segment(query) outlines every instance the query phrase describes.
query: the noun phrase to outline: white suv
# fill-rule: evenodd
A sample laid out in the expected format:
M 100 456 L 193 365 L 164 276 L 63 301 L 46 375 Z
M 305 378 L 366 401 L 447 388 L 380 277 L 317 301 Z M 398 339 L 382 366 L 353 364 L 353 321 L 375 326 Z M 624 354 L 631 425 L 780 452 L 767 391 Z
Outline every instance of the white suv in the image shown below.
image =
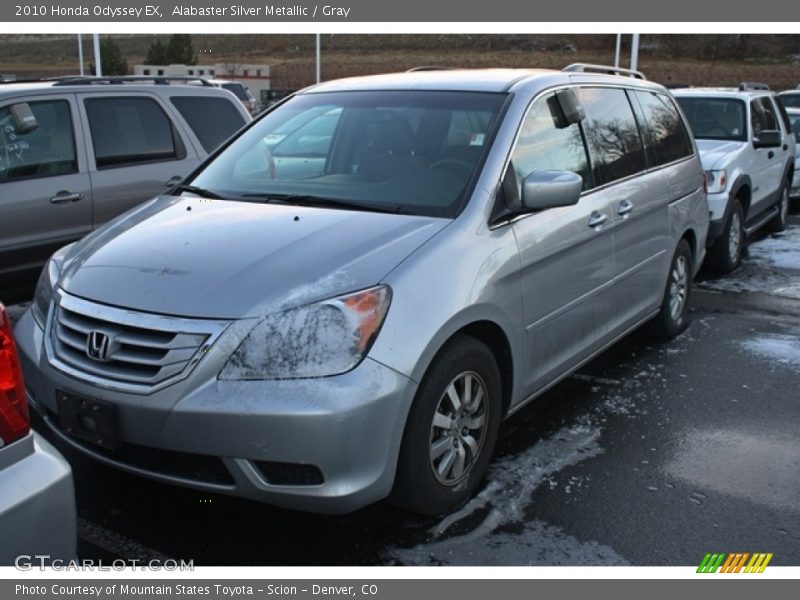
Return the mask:
M 755 90 L 748 86 L 738 88 L 691 88 L 672 91 L 692 127 L 707 178 L 710 218 L 708 264 L 717 271 L 730 272 L 739 265 L 746 236 L 765 225 L 776 232 L 784 229 L 789 207 L 789 188 L 794 175 L 795 140 L 785 109 L 769 90 Z

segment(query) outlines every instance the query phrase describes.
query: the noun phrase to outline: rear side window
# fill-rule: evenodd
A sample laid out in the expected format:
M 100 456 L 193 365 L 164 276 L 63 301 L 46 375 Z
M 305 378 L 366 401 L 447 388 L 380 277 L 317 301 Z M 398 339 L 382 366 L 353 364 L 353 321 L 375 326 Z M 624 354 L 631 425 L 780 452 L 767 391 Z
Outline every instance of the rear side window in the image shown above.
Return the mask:
M 209 97 L 175 96 L 170 100 L 188 124 L 207 153 L 210 153 L 235 132 L 244 125 L 245 120 L 228 99 Z
M 586 114 L 585 129 L 596 184 L 601 185 L 627 177 L 645 169 L 645 157 L 641 139 L 631 106 L 624 90 L 613 88 L 586 87 L 579 89 L 579 97 Z
M 632 92 L 641 107 L 643 121 L 642 126 L 643 133 L 646 140 L 652 165 L 661 166 L 692 155 L 693 148 L 679 113 L 672 101 L 667 95 L 659 93 L 642 91 Z
M 536 100 L 526 116 L 521 127 L 517 143 L 511 157 L 511 162 L 516 178 L 518 194 L 520 193 L 522 181 L 529 175 L 536 172 L 552 170 L 571 171 L 583 177 L 583 190 L 590 189 L 592 181 L 586 149 L 580 125 L 574 122 L 564 128 L 554 93 Z
M 85 99 L 85 103 L 97 168 L 116 167 L 139 163 L 182 158 L 171 122 L 157 102 L 149 98 L 130 97 L 125 97 Z
M 77 172 L 77 165 L 72 118 L 68 101 L 58 100 L 28 103 L 39 126 L 27 133 L 19 132 L 15 126 L 10 107 L 0 108 L 0 183 L 14 180 L 61 175 Z

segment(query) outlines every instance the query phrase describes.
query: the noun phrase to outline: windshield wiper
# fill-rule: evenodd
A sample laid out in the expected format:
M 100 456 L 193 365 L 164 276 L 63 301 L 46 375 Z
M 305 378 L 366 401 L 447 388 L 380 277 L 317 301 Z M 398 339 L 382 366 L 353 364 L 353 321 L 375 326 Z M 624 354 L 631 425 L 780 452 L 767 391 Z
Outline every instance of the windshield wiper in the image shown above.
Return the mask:
M 205 198 L 214 199 L 227 199 L 222 196 L 210 190 L 201 187 L 185 184 L 176 186 L 171 191 L 184 191 L 192 193 Z
M 404 206 L 393 204 L 383 204 L 365 203 L 306 194 L 245 194 L 240 197 L 243 199 L 257 199 L 265 202 L 292 205 L 344 209 L 397 214 L 404 211 Z

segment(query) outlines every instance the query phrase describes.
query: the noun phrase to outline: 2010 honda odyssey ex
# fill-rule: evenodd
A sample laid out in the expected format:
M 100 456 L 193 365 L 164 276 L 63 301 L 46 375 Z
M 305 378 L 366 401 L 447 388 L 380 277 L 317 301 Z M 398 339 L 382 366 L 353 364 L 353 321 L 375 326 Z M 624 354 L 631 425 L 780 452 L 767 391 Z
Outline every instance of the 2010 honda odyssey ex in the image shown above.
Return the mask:
M 542 70 L 422 71 L 328 82 L 300 92 L 241 132 L 170 193 L 160 196 L 52 256 L 41 277 L 34 302 L 16 328 L 31 403 L 64 440 L 99 460 L 130 472 L 207 491 L 233 494 L 291 508 L 331 513 L 351 511 L 385 497 L 422 513 L 443 513 L 466 501 L 486 473 L 501 421 L 628 332 L 648 321 L 655 332 L 669 338 L 683 331 L 692 279 L 703 259 L 708 220 L 702 167 L 680 111 L 667 91 L 636 73 L 608 74 L 601 68 L 575 64 L 563 72 Z

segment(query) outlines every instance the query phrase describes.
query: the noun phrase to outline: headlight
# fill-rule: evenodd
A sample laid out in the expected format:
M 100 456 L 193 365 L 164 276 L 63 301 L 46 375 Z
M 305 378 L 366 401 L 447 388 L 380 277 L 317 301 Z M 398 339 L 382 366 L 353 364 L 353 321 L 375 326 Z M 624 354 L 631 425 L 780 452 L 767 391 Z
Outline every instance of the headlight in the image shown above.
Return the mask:
M 44 328 L 53 292 L 54 286 L 58 279 L 60 270 L 60 263 L 52 258 L 46 264 L 38 280 L 31 308 L 32 315 L 37 324 L 42 328 Z
M 390 303 L 391 293 L 387 286 L 379 286 L 270 315 L 258 323 L 231 356 L 218 377 L 225 380 L 315 378 L 341 374 L 357 366 L 369 350 L 382 325 Z
M 708 170 L 710 171 L 705 171 L 707 180 L 707 189 L 708 193 L 720 193 L 725 191 L 727 182 L 726 171 L 724 170 Z

